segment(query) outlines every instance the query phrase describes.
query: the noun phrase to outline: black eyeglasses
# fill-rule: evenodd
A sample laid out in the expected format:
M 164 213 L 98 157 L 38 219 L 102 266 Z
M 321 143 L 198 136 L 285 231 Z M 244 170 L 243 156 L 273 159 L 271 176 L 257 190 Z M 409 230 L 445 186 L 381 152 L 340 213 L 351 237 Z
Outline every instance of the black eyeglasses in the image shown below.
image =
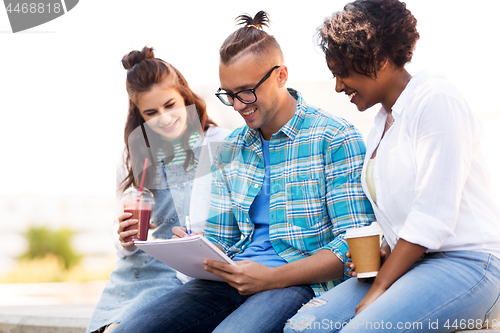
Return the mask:
M 215 95 L 219 98 L 221 102 L 227 106 L 234 106 L 234 98 L 237 98 L 241 102 L 245 104 L 251 104 L 257 101 L 257 97 L 255 93 L 256 89 L 269 78 L 273 71 L 281 66 L 276 65 L 251 89 L 245 89 L 233 94 L 228 92 L 221 92 L 223 89 L 219 88 Z

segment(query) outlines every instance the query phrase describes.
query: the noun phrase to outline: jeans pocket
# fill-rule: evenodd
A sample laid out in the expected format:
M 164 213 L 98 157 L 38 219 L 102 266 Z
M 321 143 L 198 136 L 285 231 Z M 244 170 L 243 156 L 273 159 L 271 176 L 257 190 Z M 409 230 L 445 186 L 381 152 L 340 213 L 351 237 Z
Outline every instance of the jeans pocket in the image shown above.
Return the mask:
M 491 255 L 487 253 L 478 252 L 470 251 L 442 251 L 444 252 L 439 252 L 441 257 L 446 258 L 450 260 L 456 260 L 457 262 L 461 262 L 467 265 L 471 265 L 475 267 L 484 274 L 486 274 L 489 268 Z
M 487 312 L 485 317 L 485 321 L 488 325 L 489 328 L 494 328 L 496 329 L 500 327 L 500 260 L 496 257 L 490 254 L 489 261 L 487 268 L 490 273 L 490 279 L 496 282 L 497 289 L 496 290 L 497 296 L 492 306 Z
M 487 324 L 489 328 L 498 328 L 500 325 L 500 294 L 499 294 L 496 299 L 492 307 L 490 308 L 486 314 L 485 319 L 485 324 Z

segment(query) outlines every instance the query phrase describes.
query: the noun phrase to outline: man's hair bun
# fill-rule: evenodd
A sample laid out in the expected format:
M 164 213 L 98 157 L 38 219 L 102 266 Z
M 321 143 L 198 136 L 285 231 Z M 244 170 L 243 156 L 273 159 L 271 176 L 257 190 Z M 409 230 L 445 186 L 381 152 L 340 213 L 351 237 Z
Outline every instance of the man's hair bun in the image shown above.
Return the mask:
M 238 16 L 236 19 L 238 25 L 245 25 L 245 27 L 261 29 L 262 31 L 264 26 L 265 26 L 269 28 L 270 21 L 268 15 L 265 11 L 260 11 L 252 18 L 250 15 L 246 14 Z

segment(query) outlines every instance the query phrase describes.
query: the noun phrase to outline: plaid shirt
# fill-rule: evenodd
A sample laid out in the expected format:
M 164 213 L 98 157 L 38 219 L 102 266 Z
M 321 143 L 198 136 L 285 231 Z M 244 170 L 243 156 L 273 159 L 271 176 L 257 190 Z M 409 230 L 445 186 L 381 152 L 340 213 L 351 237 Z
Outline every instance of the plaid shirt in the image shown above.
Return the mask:
M 306 105 L 298 91 L 288 90 L 297 100 L 296 112 L 293 118 L 271 137 L 269 145 L 270 161 L 270 199 L 269 238 L 278 255 L 290 262 L 309 256 L 322 249 L 329 249 L 343 262 L 347 261 L 343 254 L 349 249 L 344 238 L 345 229 L 369 225 L 374 219 L 372 208 L 361 187 L 360 175 L 365 152 L 365 147 L 362 137 L 356 128 L 345 120 L 331 115 L 319 109 Z M 237 129 L 220 145 L 213 164 L 212 198 L 205 233 L 209 240 L 219 245 L 230 255 L 244 250 L 251 242 L 255 227 L 249 216 L 250 206 L 261 189 L 265 174 L 261 139 L 257 131 L 245 126 Z M 320 295 L 342 281 L 329 282 L 311 285 L 316 295 Z

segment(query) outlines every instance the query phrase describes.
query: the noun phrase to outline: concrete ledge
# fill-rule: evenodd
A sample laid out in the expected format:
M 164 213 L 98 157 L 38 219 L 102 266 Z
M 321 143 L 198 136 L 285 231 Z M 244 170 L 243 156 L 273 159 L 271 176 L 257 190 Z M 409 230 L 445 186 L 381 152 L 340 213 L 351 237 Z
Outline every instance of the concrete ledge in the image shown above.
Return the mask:
M 93 310 L 94 305 L 56 305 L 42 306 L 38 305 L 36 306 L 22 306 L 0 307 L 0 333 L 84 333 Z
M 22 322 L 23 318 L 22 316 L 8 316 L 0 315 L 0 333 L 13 333 L 18 332 L 19 324 Z
M 0 333 L 84 333 L 94 308 L 107 281 L 95 281 L 84 283 L 51 283 L 29 284 L 0 284 L 0 329 Z
M 0 333 L 85 333 L 85 332 L 89 319 L 79 318 L 63 318 L 55 316 L 51 317 L 25 316 L 18 316 L 0 315 Z

